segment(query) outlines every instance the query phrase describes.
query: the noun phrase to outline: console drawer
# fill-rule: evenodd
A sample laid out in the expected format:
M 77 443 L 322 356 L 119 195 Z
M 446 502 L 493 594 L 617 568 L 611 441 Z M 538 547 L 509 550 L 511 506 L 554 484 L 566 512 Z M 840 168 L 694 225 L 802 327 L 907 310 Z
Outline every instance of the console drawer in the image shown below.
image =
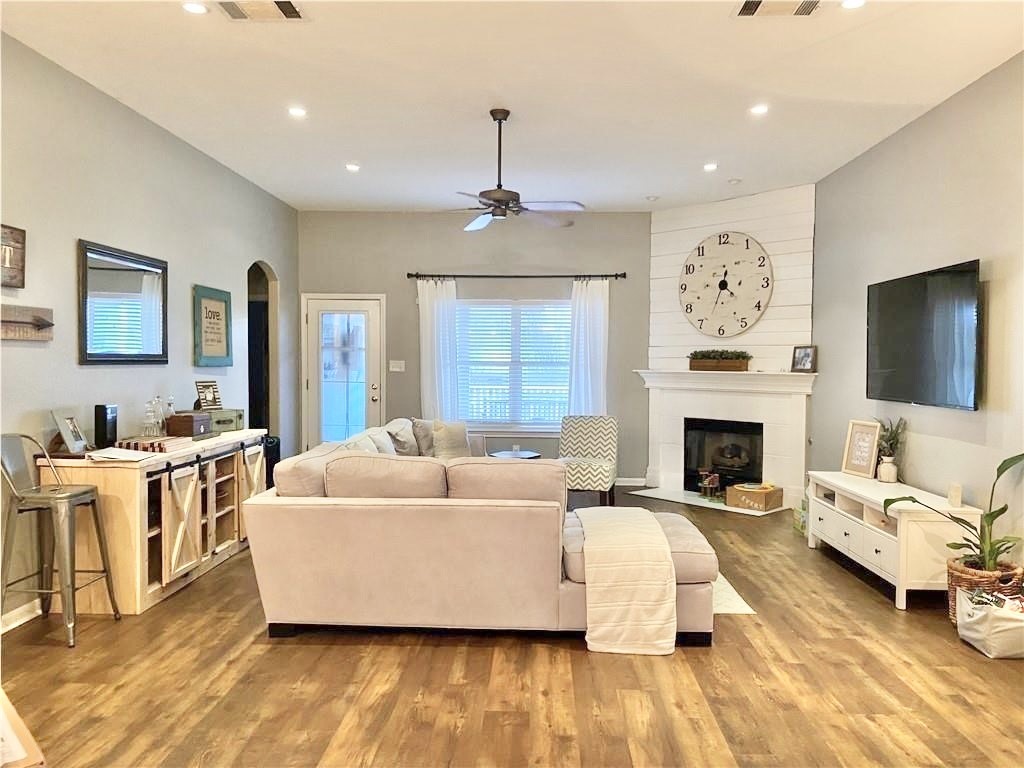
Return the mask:
M 838 532 L 838 514 L 833 510 L 817 501 L 812 500 L 810 505 L 809 524 L 815 536 L 825 539 L 831 543 L 836 544 L 836 536 Z
M 847 550 L 850 555 L 858 557 L 862 555 L 864 528 L 863 524 L 845 516 L 837 513 L 836 528 L 837 530 L 835 540 L 841 549 Z
M 880 532 L 875 531 L 866 526 L 863 533 L 862 552 L 864 561 L 891 575 L 895 575 L 897 571 L 899 553 L 897 541 Z

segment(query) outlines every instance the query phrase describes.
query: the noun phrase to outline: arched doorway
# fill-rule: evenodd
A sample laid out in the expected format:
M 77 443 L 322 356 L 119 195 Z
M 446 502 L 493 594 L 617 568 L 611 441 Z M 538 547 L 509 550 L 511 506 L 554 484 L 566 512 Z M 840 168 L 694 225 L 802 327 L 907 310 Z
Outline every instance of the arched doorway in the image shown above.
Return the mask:
M 248 271 L 248 332 L 249 396 L 248 425 L 254 428 L 267 428 L 272 435 L 278 434 L 278 393 L 277 334 L 270 329 L 277 329 L 278 295 L 278 279 L 272 268 L 263 261 L 253 262 Z

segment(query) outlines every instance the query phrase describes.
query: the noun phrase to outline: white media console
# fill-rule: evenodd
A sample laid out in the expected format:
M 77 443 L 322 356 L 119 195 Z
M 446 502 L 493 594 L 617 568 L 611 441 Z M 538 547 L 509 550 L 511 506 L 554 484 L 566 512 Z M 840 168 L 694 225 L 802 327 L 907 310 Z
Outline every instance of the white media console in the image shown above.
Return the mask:
M 935 508 L 961 517 L 977 525 L 982 511 L 970 506 L 952 507 L 945 498 L 899 483 L 884 483 L 839 472 L 811 471 L 809 475 L 807 534 L 809 547 L 816 548 L 823 542 L 870 570 L 896 587 L 895 607 L 905 610 L 907 590 L 947 590 L 946 560 L 956 553 L 945 544 L 962 539 L 963 529 L 940 515 L 920 505 L 904 502 L 891 506 L 888 518 L 883 512 L 884 499 L 910 495 Z

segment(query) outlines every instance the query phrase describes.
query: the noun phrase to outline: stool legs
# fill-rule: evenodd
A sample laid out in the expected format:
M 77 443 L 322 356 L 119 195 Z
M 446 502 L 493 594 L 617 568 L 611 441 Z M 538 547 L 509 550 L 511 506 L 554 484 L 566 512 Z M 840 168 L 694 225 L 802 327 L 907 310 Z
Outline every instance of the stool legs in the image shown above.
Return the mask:
M 2 557 L 2 594 L 0 594 L 0 601 L 5 602 L 12 561 L 17 518 L 17 505 L 8 500 L 6 515 Z
M 76 614 L 75 599 L 75 508 L 70 502 L 62 501 L 54 504 L 52 508 L 54 534 L 56 547 L 56 557 L 59 574 L 63 618 L 67 635 L 67 647 L 74 647 Z
M 41 513 L 37 515 L 38 540 L 37 538 L 40 569 L 40 590 L 53 590 L 53 571 L 55 547 L 52 513 Z M 47 617 L 50 613 L 52 602 L 52 592 L 42 592 L 39 597 L 42 617 Z
M 97 500 L 93 500 L 90 504 L 97 537 L 102 567 L 105 572 L 105 581 L 112 610 L 115 620 L 119 620 L 121 618 L 116 600 L 112 578 L 112 573 L 105 533 L 100 517 Z

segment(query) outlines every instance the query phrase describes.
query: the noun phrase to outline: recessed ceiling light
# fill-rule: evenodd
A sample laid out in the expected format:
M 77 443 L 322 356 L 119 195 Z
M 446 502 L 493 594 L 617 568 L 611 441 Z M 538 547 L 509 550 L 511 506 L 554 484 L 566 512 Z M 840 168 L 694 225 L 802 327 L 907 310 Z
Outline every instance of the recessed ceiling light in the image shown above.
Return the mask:
M 306 117 L 307 111 L 304 107 L 296 105 L 288 108 L 288 114 L 294 118 L 299 119 Z
M 657 201 L 661 197 L 657 195 L 648 195 L 644 198 L 648 201 L 652 202 Z
M 768 105 L 764 103 L 760 103 L 753 106 L 749 110 L 751 114 L 759 116 L 763 115 L 767 113 L 769 109 Z
M 717 163 L 713 162 L 709 162 L 704 164 L 703 168 L 705 172 L 712 172 L 716 171 L 718 167 Z
M 730 185 L 736 185 L 742 182 L 742 179 L 738 178 L 731 178 L 727 180 Z
M 865 0 L 842 0 L 841 5 L 844 9 L 848 9 L 849 10 L 861 8 L 865 5 Z
M 346 170 L 352 173 L 357 173 L 360 169 L 360 165 L 356 163 L 347 163 L 345 166 Z
M 208 13 L 209 9 L 203 3 L 195 2 L 185 2 L 182 6 L 185 11 L 191 14 L 199 15 Z

